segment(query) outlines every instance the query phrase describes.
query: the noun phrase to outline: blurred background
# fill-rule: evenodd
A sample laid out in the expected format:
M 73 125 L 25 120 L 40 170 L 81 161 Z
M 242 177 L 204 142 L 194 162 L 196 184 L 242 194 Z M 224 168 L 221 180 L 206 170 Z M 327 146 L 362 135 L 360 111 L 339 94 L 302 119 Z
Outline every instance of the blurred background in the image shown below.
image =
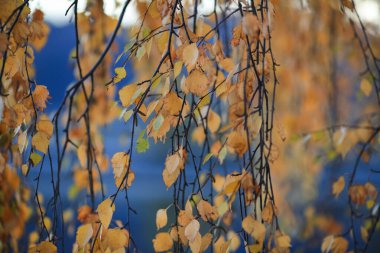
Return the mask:
M 313 1 L 299 0 L 301 1 L 282 1 L 283 10 L 277 14 L 274 29 L 274 52 L 280 65 L 279 72 L 280 83 L 277 120 L 282 124 L 282 130 L 286 135 L 286 141 L 278 146 L 279 154 L 273 165 L 277 191 L 281 196 L 281 219 L 287 232 L 292 236 L 293 252 L 320 252 L 320 244 L 325 234 L 334 231 L 344 231 L 348 219 L 347 198 L 334 199 L 331 192 L 331 185 L 340 176 L 348 173 L 352 170 L 357 150 L 352 150 L 344 157 L 332 152 L 328 154 L 321 153 L 319 148 L 308 147 L 309 134 L 332 125 L 355 122 L 365 110 L 372 114 L 376 109 L 366 107 L 359 89 L 360 78 L 354 70 L 362 67 L 359 50 L 353 47 L 352 37 L 339 10 L 328 14 L 324 13 L 324 7 Z M 73 68 L 75 63 L 70 57 L 75 46 L 75 33 L 72 13 L 64 14 L 72 1 L 35 0 L 31 2 L 33 8 L 40 8 L 45 14 L 45 18 L 50 27 L 50 33 L 45 47 L 35 54 L 35 64 L 38 84 L 47 85 L 51 97 L 46 113 L 53 113 L 62 100 L 66 89 L 75 80 Z M 156 232 L 155 219 L 155 210 L 168 206 L 172 199 L 171 191 L 166 190 L 161 174 L 169 146 L 165 144 L 154 145 L 151 141 L 149 150 L 145 153 L 136 155 L 134 161 L 135 182 L 128 192 L 130 203 L 137 213 L 132 215 L 131 231 L 138 246 L 144 252 L 153 252 L 151 241 Z M 129 127 L 122 121 L 117 121 L 103 128 L 105 151 L 108 156 L 126 148 L 129 140 Z M 368 27 L 368 31 L 373 35 L 375 48 L 379 54 L 380 10 L 380 0 L 356 0 L 359 14 Z M 62 190 L 64 206 L 76 209 L 85 203 L 75 201 L 72 196 L 85 195 L 85 192 L 77 192 L 73 187 L 71 171 L 68 167 L 63 176 Z M 357 180 L 362 183 L 370 180 L 375 186 L 380 186 L 380 177 L 372 177 L 369 168 L 380 168 L 380 158 L 375 156 L 360 166 L 360 171 Z M 126 16 L 123 21 L 124 30 L 117 39 L 118 51 L 121 51 L 128 40 L 126 29 L 136 24 L 138 17 L 136 8 L 128 8 Z M 110 194 L 116 190 L 112 173 L 109 169 L 103 176 L 106 193 Z M 113 1 L 104 1 L 106 13 L 114 17 L 118 16 L 120 9 Z M 66 239 L 69 246 L 74 242 L 75 219 L 67 224 L 69 233 Z M 116 212 L 116 219 L 122 219 L 126 215 L 122 207 L 125 200 L 120 197 Z M 123 82 L 127 84 L 136 78 L 131 64 L 127 67 L 127 77 Z M 50 185 L 41 185 L 40 189 L 47 200 L 51 196 Z M 373 240 L 369 252 L 376 252 L 380 247 L 380 240 Z M 202 11 L 207 12 L 213 5 L 213 1 L 202 1 Z M 335 78 L 335 85 L 330 85 L 331 78 Z M 332 98 L 330 93 L 333 88 L 336 95 Z M 116 50 L 113 54 L 114 60 L 119 54 Z M 315 15 L 308 9 L 319 10 Z M 49 176 L 47 170 L 43 170 L 45 177 Z M 285 36 L 291 31 L 295 36 Z M 344 34 L 342 39 L 335 34 Z M 376 98 L 372 96 L 364 100 Z M 375 237 L 380 238 L 378 232 Z

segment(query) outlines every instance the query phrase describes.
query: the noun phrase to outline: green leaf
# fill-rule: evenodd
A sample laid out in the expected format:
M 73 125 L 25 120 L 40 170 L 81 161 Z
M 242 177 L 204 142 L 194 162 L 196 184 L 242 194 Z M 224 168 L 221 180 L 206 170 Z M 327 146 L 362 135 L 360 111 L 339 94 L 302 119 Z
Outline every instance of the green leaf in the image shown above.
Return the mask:
M 202 162 L 203 166 L 213 155 L 212 153 L 208 153 L 204 158 L 203 163 Z
M 155 89 L 161 82 L 161 76 L 155 77 L 157 76 L 154 76 L 152 81 L 152 85 L 151 89 L 154 90 L 155 90 Z
M 32 162 L 33 166 L 34 166 L 38 165 L 41 161 L 42 160 L 42 156 L 37 153 L 32 153 L 30 156 L 30 161 Z
M 79 189 L 76 185 L 71 185 L 68 192 L 68 198 L 71 200 L 75 199 L 77 196 L 80 190 Z
M 137 140 L 137 144 L 136 149 L 138 153 L 142 153 L 146 152 L 149 148 L 149 142 L 148 138 L 144 138 L 143 136 L 145 135 L 146 129 L 144 129 L 140 134 Z

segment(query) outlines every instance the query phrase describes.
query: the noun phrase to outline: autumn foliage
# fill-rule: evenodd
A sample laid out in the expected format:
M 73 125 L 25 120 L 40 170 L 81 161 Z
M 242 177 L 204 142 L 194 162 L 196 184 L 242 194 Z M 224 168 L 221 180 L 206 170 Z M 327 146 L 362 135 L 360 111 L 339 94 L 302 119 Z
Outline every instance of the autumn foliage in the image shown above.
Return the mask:
M 103 0 L 87 0 L 85 11 L 79 10 L 77 0 L 68 6 L 76 41 L 71 56 L 76 80 L 68 86 L 61 102 L 49 111 L 50 90 L 54 89 L 54 84 L 40 84 L 34 66 L 34 52 L 41 50 L 48 41 L 49 29 L 41 10 L 30 10 L 28 0 L 0 0 L 0 120 L 0 252 L 140 252 L 130 223 L 135 215 L 154 215 L 156 231 L 154 238 L 147 238 L 155 252 L 263 252 L 282 253 L 300 250 L 319 250 L 323 252 L 368 252 L 380 225 L 379 197 L 380 67 L 379 29 L 369 23 L 364 23 L 359 14 L 354 0 L 320 0 L 288 1 L 267 0 L 211 1 L 189 0 L 115 1 L 120 13 L 118 17 L 106 15 Z M 171 203 L 151 212 L 136 214 L 128 194 L 138 176 L 135 156 L 168 142 L 160 179 L 172 198 Z M 102 128 L 113 124 L 124 124 L 124 130 L 128 135 L 128 144 L 114 154 L 108 153 Z M 344 218 L 339 219 L 318 208 L 317 196 L 338 204 Z M 127 9 L 134 9 L 139 17 L 134 26 L 122 27 Z M 69 174 L 72 182 L 69 192 L 63 191 L 62 180 L 64 173 Z M 343 162 L 348 168 L 331 177 L 323 176 L 333 167 L 342 167 Z M 118 45 L 115 39 L 124 30 L 128 34 L 128 44 Z M 53 197 L 46 200 L 40 185 L 48 185 Z M 80 199 L 81 206 L 77 209 L 64 202 L 67 197 L 72 201 Z M 104 176 L 113 176 L 114 187 L 104 186 Z M 130 72 L 129 65 L 133 66 L 133 81 L 127 82 Z M 115 218 L 116 210 L 123 210 L 123 219 Z M 71 245 L 67 245 L 69 235 L 74 238 Z

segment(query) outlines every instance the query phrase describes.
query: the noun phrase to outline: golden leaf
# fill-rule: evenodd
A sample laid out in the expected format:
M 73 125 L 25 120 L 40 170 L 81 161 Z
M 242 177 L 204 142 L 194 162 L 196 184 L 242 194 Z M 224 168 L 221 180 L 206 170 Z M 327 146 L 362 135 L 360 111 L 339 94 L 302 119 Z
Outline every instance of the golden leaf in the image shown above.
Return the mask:
M 341 237 L 335 237 L 333 242 L 332 245 L 331 249 L 332 253 L 343 253 L 347 252 L 348 247 L 349 243 L 348 242 L 345 238 Z
M 167 210 L 165 209 L 159 209 L 156 214 L 156 225 L 158 230 L 163 227 L 166 226 L 167 222 Z
M 201 252 L 205 252 L 209 246 L 211 244 L 212 240 L 213 237 L 211 233 L 207 233 L 202 237 L 201 244 Z
M 170 172 L 165 168 L 162 174 L 164 182 L 167 188 L 169 188 L 177 179 L 180 174 L 180 170 L 176 170 L 172 173 L 168 173 Z
M 222 67 L 225 71 L 230 72 L 234 69 L 234 63 L 232 59 L 230 58 L 227 58 L 223 59 L 220 63 L 221 69 Z
M 291 246 L 291 238 L 287 235 L 281 235 L 276 238 L 277 240 L 277 244 L 279 248 L 290 248 Z
M 185 84 L 186 88 L 192 93 L 195 95 L 200 97 L 205 95 L 208 91 L 209 85 L 209 81 L 207 77 L 204 73 L 199 70 L 193 70 L 187 78 Z
M 183 63 L 182 61 L 177 61 L 174 65 L 174 79 L 176 79 L 180 74 L 182 69 Z
M 115 71 L 116 75 L 114 79 L 114 82 L 117 83 L 119 82 L 126 77 L 127 74 L 125 69 L 122 67 L 117 67 L 119 68 L 115 68 Z
M 48 241 L 42 241 L 34 250 L 30 250 L 27 252 L 49 253 L 54 253 L 58 252 L 57 247 L 52 243 Z
M 171 248 L 173 247 L 173 241 L 169 233 L 167 233 L 161 232 L 156 235 L 155 239 L 153 239 L 153 245 L 155 252 L 162 252 L 167 251 Z
M 362 79 L 361 83 L 360 84 L 360 90 L 368 97 L 370 94 L 372 90 L 372 84 L 366 79 Z
M 200 126 L 196 127 L 193 131 L 192 136 L 192 140 L 197 142 L 200 147 L 202 145 L 204 141 L 206 136 L 204 132 L 204 130 L 202 126 Z
M 244 230 L 248 233 L 256 240 L 261 244 L 263 243 L 265 239 L 266 231 L 265 225 L 258 221 L 254 219 L 252 219 L 254 218 L 250 215 L 243 219 L 242 225 Z
M 240 238 L 233 230 L 229 230 L 231 231 L 228 231 L 227 235 L 227 239 L 231 242 L 230 245 L 230 250 L 232 251 L 236 251 L 240 246 Z
M 49 136 L 44 132 L 37 132 L 32 138 L 32 144 L 33 148 L 34 148 L 41 152 L 45 154 L 47 152 L 49 145 Z
M 78 228 L 76 236 L 76 241 L 80 248 L 84 248 L 91 238 L 93 234 L 93 229 L 91 224 L 84 224 L 86 225 L 82 225 Z
M 189 240 L 189 245 L 191 249 L 192 253 L 200 253 L 201 251 L 202 238 L 200 233 L 198 232 L 197 232 L 194 239 L 190 241 Z M 186 229 L 185 232 L 186 234 Z
M 193 43 L 188 45 L 183 49 L 182 58 L 183 62 L 187 68 L 188 72 L 189 72 L 194 68 L 196 63 L 198 59 L 199 53 L 196 43 Z
M 215 221 L 218 217 L 218 212 L 216 208 L 212 206 L 209 202 L 202 199 L 202 200 L 199 201 L 197 205 L 197 209 L 203 220 L 206 221 L 210 219 L 211 220 Z
M 51 122 L 49 118 L 46 114 L 42 114 L 40 117 L 38 122 L 36 126 L 37 130 L 37 131 L 46 133 L 49 137 L 50 138 L 52 136 L 53 132 L 53 128 L 54 128 L 52 123 Z
M 340 176 L 337 181 L 334 182 L 332 188 L 332 192 L 335 197 L 338 197 L 343 190 L 345 186 L 345 180 L 343 176 Z
M 114 203 L 111 207 L 112 201 L 112 200 L 108 198 L 106 199 L 98 205 L 97 210 L 99 217 L 99 219 L 102 224 L 105 228 L 108 228 L 111 222 L 114 210 L 115 210 L 115 206 Z
M 35 89 L 33 93 L 33 100 L 37 108 L 42 111 L 46 108 L 46 100 L 50 98 L 49 93 L 49 92 L 46 86 L 40 85 L 36 85 Z
M 170 174 L 174 173 L 175 171 L 179 169 L 180 159 L 179 155 L 176 153 L 175 153 L 172 155 L 167 157 L 165 163 L 165 168 L 169 173 Z
M 88 149 L 86 144 L 82 143 L 78 148 L 77 150 L 77 154 L 80 164 L 82 168 L 87 168 L 87 158 L 88 152 L 87 154 Z
M 129 155 L 124 152 L 116 152 L 112 157 L 111 162 L 113 170 L 114 175 L 115 177 L 119 177 L 122 176 L 124 170 L 127 166 L 129 158 Z
M 195 219 L 193 219 L 185 228 L 185 235 L 187 239 L 191 242 L 194 240 L 198 233 L 200 228 L 200 226 L 199 222 Z
M 224 237 L 221 236 L 214 244 L 214 247 L 215 253 L 227 253 L 229 248 L 230 242 L 231 241 L 226 241 L 225 242 Z
M 368 235 L 369 237 L 368 230 L 366 228 L 362 226 L 360 229 L 360 231 L 361 237 L 364 242 L 367 242 L 368 240 Z
M 230 133 L 228 137 L 227 145 L 231 148 L 241 157 L 242 157 L 244 153 L 248 151 L 247 137 L 246 133 L 242 131 L 234 131 Z
M 215 112 L 212 110 L 210 110 L 208 114 L 208 117 L 207 126 L 209 129 L 211 133 L 216 133 L 220 126 L 221 120 L 220 116 Z
M 138 89 L 138 88 L 137 84 L 130 84 L 126 86 L 119 90 L 119 97 L 121 101 L 123 107 L 127 107 L 131 105 L 134 101 L 133 98 L 135 93 Z
M 334 236 L 332 235 L 330 235 L 324 238 L 322 243 L 321 248 L 322 253 L 325 253 L 331 250 L 332 245 L 334 240 Z
M 126 234 L 123 230 L 118 228 L 113 228 L 115 229 L 108 229 L 107 232 L 106 236 L 108 244 L 112 251 L 119 250 L 117 249 L 124 248 L 127 244 L 129 239 Z
M 273 206 L 271 202 L 267 202 L 267 203 L 263 209 L 262 212 L 262 218 L 264 222 L 271 223 L 273 219 L 273 216 L 275 212 L 273 209 Z

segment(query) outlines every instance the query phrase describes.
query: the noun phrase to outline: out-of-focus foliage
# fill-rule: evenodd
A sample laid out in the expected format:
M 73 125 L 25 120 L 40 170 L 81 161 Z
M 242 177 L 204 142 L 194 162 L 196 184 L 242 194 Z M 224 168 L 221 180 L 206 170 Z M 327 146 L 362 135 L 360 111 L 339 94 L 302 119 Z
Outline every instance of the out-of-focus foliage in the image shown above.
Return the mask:
M 170 206 L 163 206 L 154 212 L 157 234 L 151 239 L 154 251 L 229 252 L 244 250 L 248 252 L 290 252 L 294 241 L 316 239 L 322 252 L 366 251 L 379 225 L 378 174 L 378 168 L 370 169 L 374 179 L 358 180 L 360 163 L 379 162 L 378 154 L 380 125 L 380 88 L 379 35 L 377 30 L 361 20 L 353 0 L 297 1 L 260 0 L 244 1 L 216 1 L 205 11 L 203 7 L 205 1 L 189 0 L 117 1 L 121 15 L 116 19 L 105 14 L 103 0 L 88 0 L 84 12 L 78 11 L 78 1 L 73 1 L 67 13 L 72 13 L 76 41 L 71 56 L 77 81 L 68 86 L 62 101 L 50 116 L 45 113 L 54 84 L 39 84 L 33 67 L 34 51 L 42 49 L 50 32 L 39 9 L 31 13 L 27 0 L 0 0 L 1 99 L 0 104 L 0 251 L 54 252 L 72 250 L 76 252 L 127 252 L 139 249 L 131 232 L 130 217 L 134 212 L 128 197 L 128 189 L 134 186 L 136 166 L 133 159 L 138 152 L 143 154 L 154 144 L 169 142 L 171 147 L 162 166 L 162 182 L 173 197 Z M 114 121 L 124 121 L 130 138 L 129 146 L 110 156 L 106 156 L 102 127 Z M 344 223 L 318 211 L 312 202 L 324 192 L 318 185 L 321 179 L 328 190 L 327 198 L 340 202 L 348 212 Z M 139 18 L 134 26 L 126 28 L 129 42 L 113 62 L 111 55 L 116 49 L 115 41 L 127 8 L 135 8 Z M 351 161 L 352 168 L 332 181 L 320 177 L 326 164 L 335 164 L 343 160 Z M 81 192 L 87 193 L 82 205 L 77 211 L 62 203 L 63 196 L 73 199 L 81 198 Z M 103 174 L 112 168 L 116 191 L 108 193 L 103 181 Z M 73 182 L 68 193 L 61 191 L 62 170 L 69 169 Z M 40 191 L 40 184 L 49 184 L 53 193 L 51 199 L 45 200 Z M 132 83 L 126 83 L 126 63 L 132 63 L 135 79 Z M 65 245 L 65 235 L 70 232 L 76 235 L 74 245 Z M 114 215 L 117 208 L 126 213 L 125 220 L 117 220 Z M 125 193 L 124 207 L 116 203 L 121 192 Z M 41 177 L 42 169 L 50 169 L 51 178 Z M 33 220 L 33 230 L 25 231 L 26 223 Z M 30 179 L 30 170 L 39 171 L 37 178 Z M 64 224 L 72 224 L 75 218 L 81 224 L 75 228 Z

